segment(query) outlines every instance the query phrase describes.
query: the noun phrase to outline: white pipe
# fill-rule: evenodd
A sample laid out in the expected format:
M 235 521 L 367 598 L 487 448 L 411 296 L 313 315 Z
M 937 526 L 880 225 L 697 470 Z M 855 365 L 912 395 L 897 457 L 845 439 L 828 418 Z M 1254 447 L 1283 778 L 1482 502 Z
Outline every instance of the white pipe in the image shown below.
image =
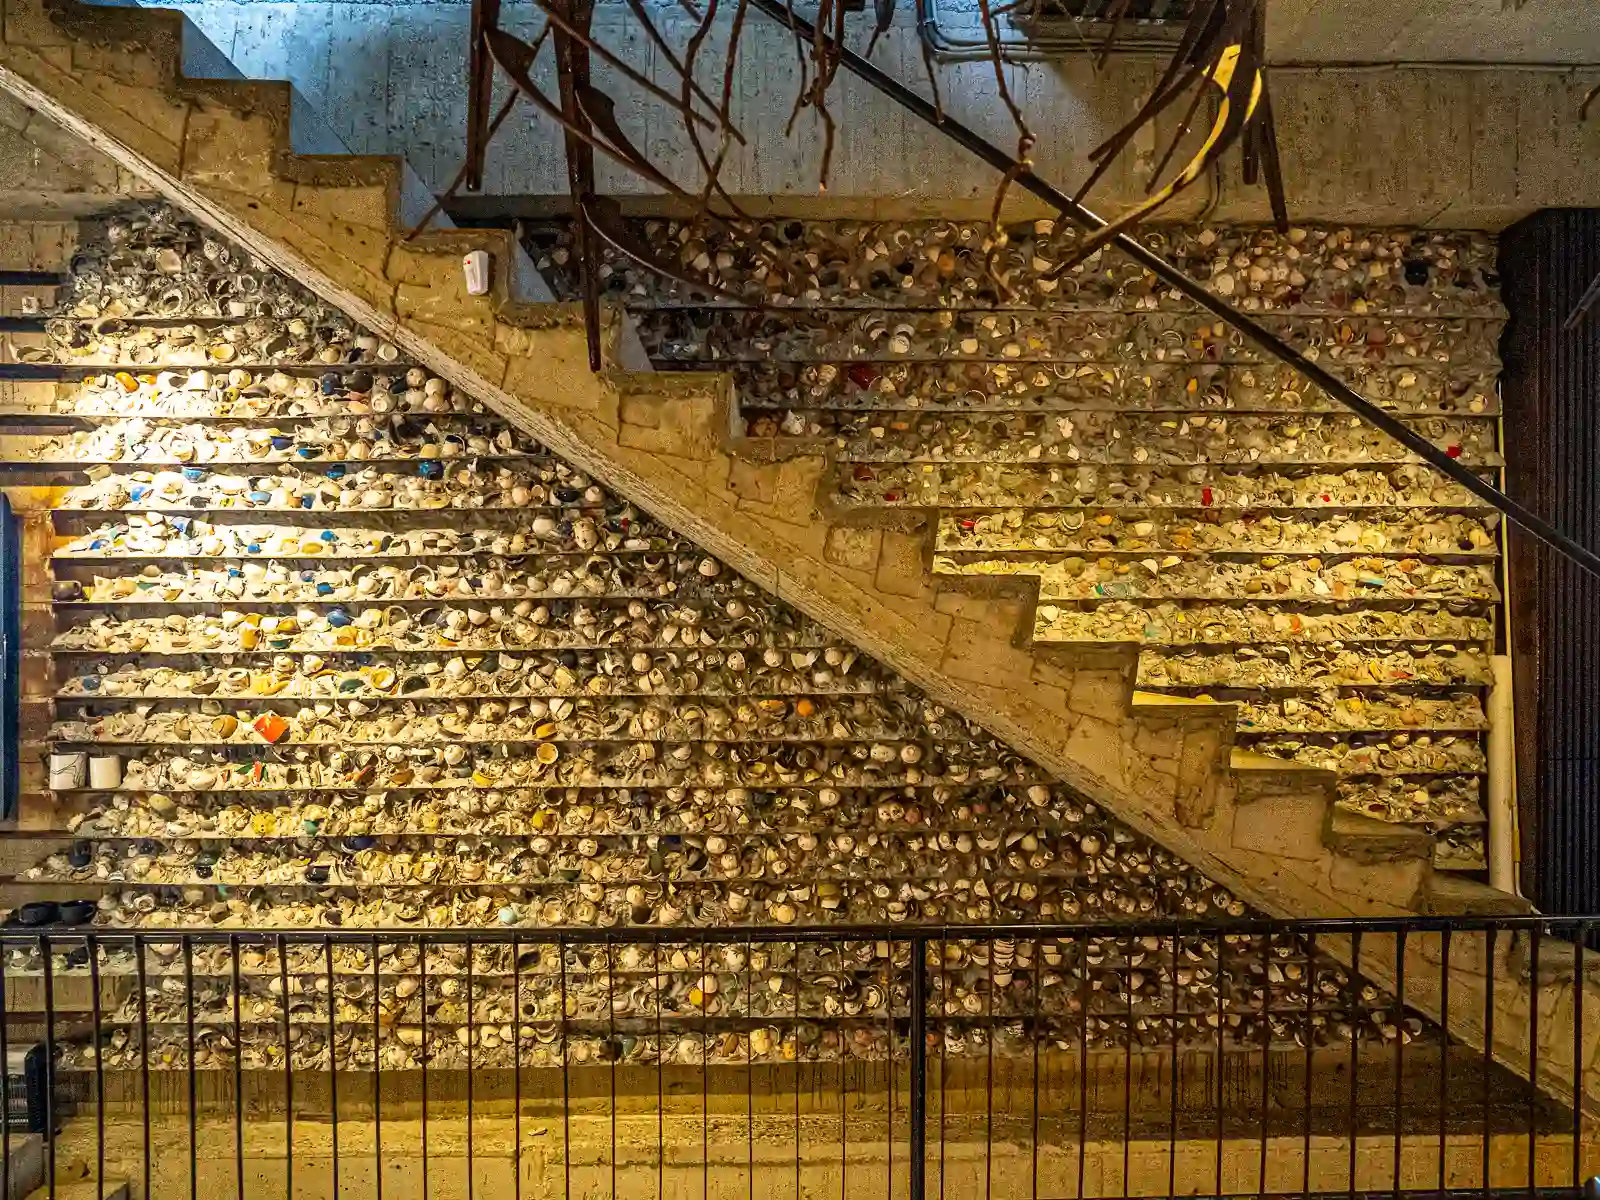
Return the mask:
M 1492 685 L 1488 699 L 1489 731 L 1487 741 L 1488 774 L 1487 793 L 1488 838 L 1487 855 L 1490 883 L 1496 890 L 1519 895 L 1517 883 L 1514 736 L 1514 715 L 1511 660 L 1509 655 L 1493 655 L 1492 660 Z

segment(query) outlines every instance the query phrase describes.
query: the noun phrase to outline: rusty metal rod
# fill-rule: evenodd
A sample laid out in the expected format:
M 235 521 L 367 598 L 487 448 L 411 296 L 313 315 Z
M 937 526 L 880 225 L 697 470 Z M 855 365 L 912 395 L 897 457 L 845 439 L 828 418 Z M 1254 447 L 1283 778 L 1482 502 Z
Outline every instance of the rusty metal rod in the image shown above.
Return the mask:
M 587 200 L 595 194 L 595 155 L 591 128 L 578 100 L 579 87 L 590 84 L 589 32 L 594 0 L 553 0 L 545 9 L 553 24 L 561 112 L 571 198 L 578 235 L 578 254 L 583 287 L 583 309 L 590 370 L 597 372 L 602 369 L 602 353 L 598 272 L 598 247 L 586 213 Z
M 1373 404 L 1322 366 L 1307 358 L 1286 341 L 1208 289 L 1127 233 L 1120 233 L 1110 242 L 1187 298 L 1233 327 L 1272 357 L 1290 367 L 1433 467 L 1592 575 L 1600 579 L 1600 556 L 1456 461 L 1396 417 Z M 946 113 L 859 54 L 841 44 L 835 47 L 838 63 L 1002 173 L 1013 168 L 1012 155 Z M 1028 169 L 1017 176 L 1014 182 L 1074 222 L 1096 233 L 1110 223 Z M 777 23 L 794 28 L 802 38 L 816 38 L 812 23 L 779 0 L 749 0 L 751 4 Z

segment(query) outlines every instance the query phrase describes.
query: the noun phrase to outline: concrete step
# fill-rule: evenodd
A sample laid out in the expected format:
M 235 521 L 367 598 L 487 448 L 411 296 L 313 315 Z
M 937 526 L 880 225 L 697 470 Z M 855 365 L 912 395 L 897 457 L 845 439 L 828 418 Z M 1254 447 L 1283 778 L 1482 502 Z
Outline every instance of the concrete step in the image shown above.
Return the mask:
M 1229 766 L 1235 786 L 1235 797 L 1238 803 L 1245 804 L 1264 797 L 1292 793 L 1314 803 L 1318 797 L 1331 804 L 1338 772 L 1236 747 L 1230 751 Z
M 1416 827 L 1377 820 L 1330 806 L 1327 811 L 1323 839 L 1325 844 L 1336 853 L 1366 864 L 1390 863 L 1411 859 L 1431 861 L 1434 838 L 1427 831 Z
M 1536 911 L 1533 905 L 1524 898 L 1499 890 L 1470 878 L 1453 872 L 1434 872 L 1426 881 L 1413 902 L 1417 911 L 1428 915 L 1491 916 L 1527 915 Z M 1555 938 L 1544 939 L 1544 945 L 1558 944 Z
M 45 1172 L 44 1135 L 37 1133 L 11 1134 L 6 1146 L 10 1177 L 6 1200 L 20 1200 L 34 1192 L 44 1180 Z

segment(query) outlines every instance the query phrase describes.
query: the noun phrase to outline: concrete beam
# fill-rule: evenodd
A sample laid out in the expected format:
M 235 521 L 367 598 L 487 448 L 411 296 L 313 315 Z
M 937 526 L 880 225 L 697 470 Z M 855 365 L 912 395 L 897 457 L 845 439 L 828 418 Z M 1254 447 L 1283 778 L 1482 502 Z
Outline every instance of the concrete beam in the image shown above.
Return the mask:
M 1273 62 L 1580 64 L 1600 61 L 1600 6 L 1567 0 L 1417 0 L 1402 6 L 1371 0 L 1269 0 L 1268 53 Z

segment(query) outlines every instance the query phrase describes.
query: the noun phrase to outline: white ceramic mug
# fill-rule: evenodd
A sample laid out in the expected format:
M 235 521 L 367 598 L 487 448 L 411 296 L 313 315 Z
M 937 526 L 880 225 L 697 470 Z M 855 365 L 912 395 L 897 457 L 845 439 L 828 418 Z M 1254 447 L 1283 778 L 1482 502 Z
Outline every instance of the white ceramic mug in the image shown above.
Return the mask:
M 88 755 L 83 752 L 51 754 L 49 760 L 49 785 L 52 790 L 70 790 L 83 788 L 86 783 Z
M 116 789 L 122 783 L 122 766 L 120 757 L 116 755 L 95 755 L 88 761 L 88 773 L 90 786 L 96 790 Z

